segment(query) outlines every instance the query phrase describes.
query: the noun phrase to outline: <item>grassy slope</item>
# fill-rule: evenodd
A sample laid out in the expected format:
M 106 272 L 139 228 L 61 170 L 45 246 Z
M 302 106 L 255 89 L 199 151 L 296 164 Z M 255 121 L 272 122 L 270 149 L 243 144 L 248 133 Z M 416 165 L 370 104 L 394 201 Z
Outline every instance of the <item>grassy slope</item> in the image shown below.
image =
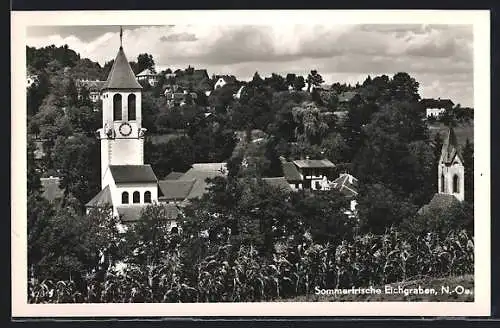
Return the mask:
M 375 286 L 382 290 L 382 294 L 378 295 L 342 295 L 338 296 L 328 295 L 315 295 L 313 289 L 309 295 L 298 296 L 294 298 L 280 300 L 284 302 L 330 302 L 334 301 L 351 302 L 372 301 L 370 302 L 387 301 L 427 301 L 434 302 L 438 301 L 453 302 L 474 302 L 473 294 L 463 294 L 459 295 L 455 293 L 445 294 L 440 293 L 442 286 L 449 286 L 451 291 L 457 286 L 461 286 L 472 291 L 474 286 L 474 279 L 473 275 L 467 275 L 463 276 L 455 276 L 443 278 L 427 278 L 391 284 L 388 284 L 393 287 L 401 286 L 403 288 L 418 288 L 419 285 L 423 288 L 433 288 L 437 291 L 437 295 L 412 295 L 406 296 L 403 294 L 384 294 L 384 286 Z M 333 287 L 325 286 L 321 288 L 331 288 Z

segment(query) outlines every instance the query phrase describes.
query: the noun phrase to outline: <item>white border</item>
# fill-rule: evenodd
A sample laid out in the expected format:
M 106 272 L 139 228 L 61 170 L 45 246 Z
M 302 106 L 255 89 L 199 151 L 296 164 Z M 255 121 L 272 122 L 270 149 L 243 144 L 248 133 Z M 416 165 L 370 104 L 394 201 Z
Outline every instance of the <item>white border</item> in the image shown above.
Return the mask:
M 15 12 L 11 12 L 12 123 L 12 175 L 11 179 L 12 191 L 11 233 L 12 239 L 12 317 L 125 316 L 159 316 L 163 317 L 204 316 L 372 316 L 490 316 L 490 70 L 490 11 L 454 11 L 436 10 L 414 11 L 404 10 L 382 11 L 329 10 L 287 11 L 263 11 L 153 11 Z M 466 303 L 448 302 L 362 302 L 316 303 L 298 302 L 183 304 L 27 304 L 27 290 L 26 177 L 26 102 L 25 87 L 26 65 L 25 51 L 26 27 L 30 25 L 124 25 L 207 24 L 216 24 L 220 22 L 227 24 L 317 24 L 334 22 L 340 24 L 472 24 L 474 32 L 474 105 L 475 111 L 474 128 L 475 167 L 475 302 Z

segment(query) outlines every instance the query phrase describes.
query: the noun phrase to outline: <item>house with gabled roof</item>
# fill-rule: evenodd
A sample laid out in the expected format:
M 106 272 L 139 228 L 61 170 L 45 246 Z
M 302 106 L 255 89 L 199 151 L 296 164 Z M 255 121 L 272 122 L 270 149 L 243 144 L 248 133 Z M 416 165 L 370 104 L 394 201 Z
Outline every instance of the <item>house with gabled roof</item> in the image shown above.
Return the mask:
M 136 75 L 136 77 L 139 82 L 144 81 L 148 83 L 149 85 L 154 87 L 158 84 L 158 80 L 159 76 L 153 69 L 149 68 L 147 68 Z

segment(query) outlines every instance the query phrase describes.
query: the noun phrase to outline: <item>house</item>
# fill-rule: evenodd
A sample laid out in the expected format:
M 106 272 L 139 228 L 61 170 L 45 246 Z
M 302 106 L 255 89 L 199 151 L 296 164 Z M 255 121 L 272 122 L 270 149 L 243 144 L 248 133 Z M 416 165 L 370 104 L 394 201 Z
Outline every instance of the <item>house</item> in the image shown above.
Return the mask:
M 95 103 L 102 99 L 101 95 L 101 91 L 104 85 L 105 81 L 93 80 L 76 80 L 75 83 L 78 92 L 78 96 L 81 100 L 83 88 L 87 89 L 89 93 L 89 97 L 92 102 Z
M 245 87 L 246 86 L 241 86 L 238 90 L 233 96 L 234 99 L 240 99 L 243 91 Z
M 165 91 L 164 95 L 166 99 L 168 106 L 180 106 L 191 105 L 197 98 L 197 94 L 194 92 L 188 93 L 187 91 L 181 92 L 171 92 Z
M 420 214 L 424 214 L 433 209 L 446 208 L 463 201 L 465 197 L 464 182 L 465 169 L 464 168 L 464 162 L 453 128 L 449 127 L 448 134 L 442 146 L 438 169 L 438 189 L 437 191 L 429 203 L 420 208 L 418 212 Z
M 158 81 L 158 75 L 153 69 L 149 68 L 147 68 L 136 75 L 137 80 L 140 82 L 146 82 L 151 86 L 155 87 L 157 85 Z
M 228 84 L 235 84 L 237 81 L 236 77 L 231 75 L 223 75 L 221 76 L 216 76 L 216 81 L 214 85 L 214 90 L 218 89 Z
M 39 82 L 38 75 L 34 74 L 28 74 L 26 78 L 26 87 L 28 88 L 32 86 L 37 84 Z
M 428 118 L 430 117 L 437 118 L 442 114 L 446 112 L 446 109 L 444 108 L 426 108 L 426 117 Z
M 296 160 L 289 162 L 282 159 L 282 166 L 284 177 L 288 182 L 293 190 L 309 189 L 310 190 L 329 190 L 330 186 L 328 178 L 331 174 L 335 166 L 331 161 L 325 159 L 321 160 L 314 160 L 308 159 Z
M 358 179 L 351 175 L 347 173 L 341 173 L 340 176 L 331 183 L 331 189 L 336 190 L 343 194 L 346 198 L 350 200 L 350 207 L 345 213 L 351 217 L 355 217 L 357 215 L 356 210 L 357 202 L 356 198 L 358 194 Z
M 428 118 L 432 117 L 437 119 L 440 115 L 453 108 L 454 104 L 450 99 L 443 99 L 439 98 L 437 99 L 433 99 L 425 98 L 420 101 L 420 104 L 425 108 L 426 112 L 426 117 Z

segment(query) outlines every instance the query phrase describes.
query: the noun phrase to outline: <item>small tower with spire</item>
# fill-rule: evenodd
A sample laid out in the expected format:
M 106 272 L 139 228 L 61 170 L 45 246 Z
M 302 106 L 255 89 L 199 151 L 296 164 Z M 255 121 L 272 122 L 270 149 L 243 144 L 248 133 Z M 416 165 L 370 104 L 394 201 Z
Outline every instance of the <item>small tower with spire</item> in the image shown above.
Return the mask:
M 459 148 L 455 133 L 452 127 L 449 127 L 448 133 L 442 147 L 438 170 L 438 194 L 446 194 L 455 196 L 459 201 L 463 201 L 465 193 L 464 190 L 464 161 Z

